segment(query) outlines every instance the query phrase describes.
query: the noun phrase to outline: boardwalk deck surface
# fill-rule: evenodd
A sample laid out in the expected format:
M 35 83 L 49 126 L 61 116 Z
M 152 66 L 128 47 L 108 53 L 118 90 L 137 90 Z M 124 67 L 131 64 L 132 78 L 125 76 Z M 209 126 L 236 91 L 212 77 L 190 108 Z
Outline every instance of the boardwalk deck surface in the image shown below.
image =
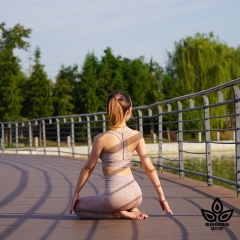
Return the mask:
M 77 180 L 79 172 L 85 161 L 83 160 L 52 156 L 0 154 L 0 239 L 100 239 L 170 239 L 236 239 L 240 239 L 240 200 L 236 196 L 236 192 L 217 186 L 207 187 L 206 183 L 186 178 L 181 180 L 175 175 L 168 173 L 159 174 L 164 191 L 174 215 L 170 216 L 160 209 L 156 193 L 141 168 L 133 167 L 133 173 L 143 192 L 143 201 L 139 209 L 149 214 L 148 220 L 81 220 L 77 216 L 68 214 L 73 190 Z M 234 213 L 228 222 L 230 226 L 224 226 L 223 230 L 217 229 L 212 231 L 210 226 L 206 226 L 207 221 L 202 216 L 201 209 L 211 210 L 212 204 L 217 196 L 222 203 L 224 210 L 234 209 Z M 101 164 L 97 164 L 96 168 L 82 192 L 81 196 L 104 192 L 104 184 L 101 169 Z

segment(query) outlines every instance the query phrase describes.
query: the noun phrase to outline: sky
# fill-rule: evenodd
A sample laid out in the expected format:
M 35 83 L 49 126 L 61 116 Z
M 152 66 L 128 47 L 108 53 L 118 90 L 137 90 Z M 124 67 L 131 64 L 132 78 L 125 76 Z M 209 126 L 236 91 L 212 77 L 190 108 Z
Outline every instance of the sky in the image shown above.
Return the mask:
M 236 47 L 240 45 L 240 33 L 239 29 L 240 21 L 240 0 L 234 0 L 124 0 L 57 0 L 53 1 L 45 0 L 0 0 L 0 23 L 4 22 L 7 28 L 11 28 L 18 23 L 26 28 L 32 29 L 31 37 L 28 40 L 31 46 L 32 57 L 37 45 L 40 49 L 42 54 L 41 63 L 45 65 L 45 70 L 50 78 L 54 81 L 57 74 L 60 69 L 61 65 L 68 66 L 77 64 L 81 70 L 87 52 L 94 52 L 95 56 L 100 60 L 104 54 L 104 50 L 109 46 L 112 50 L 114 55 L 125 57 L 132 59 L 142 56 L 148 61 L 152 58 L 164 68 L 167 60 L 167 52 L 174 52 L 174 43 L 188 36 L 194 36 L 196 32 L 205 33 L 212 32 L 230 47 Z M 29 52 L 22 50 L 18 50 L 14 52 L 21 60 L 22 70 L 27 74 L 29 70 Z

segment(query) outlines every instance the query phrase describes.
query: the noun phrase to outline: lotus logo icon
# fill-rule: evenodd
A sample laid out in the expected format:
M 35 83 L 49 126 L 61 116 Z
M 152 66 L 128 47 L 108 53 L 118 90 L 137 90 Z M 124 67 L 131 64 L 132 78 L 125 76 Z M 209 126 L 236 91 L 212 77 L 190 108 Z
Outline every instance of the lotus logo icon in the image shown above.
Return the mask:
M 234 209 L 223 211 L 223 206 L 219 198 L 216 198 L 213 203 L 212 206 L 212 212 L 207 210 L 201 209 L 202 214 L 206 221 L 211 222 L 217 222 L 215 221 L 222 222 L 227 222 L 231 217 L 233 213 Z

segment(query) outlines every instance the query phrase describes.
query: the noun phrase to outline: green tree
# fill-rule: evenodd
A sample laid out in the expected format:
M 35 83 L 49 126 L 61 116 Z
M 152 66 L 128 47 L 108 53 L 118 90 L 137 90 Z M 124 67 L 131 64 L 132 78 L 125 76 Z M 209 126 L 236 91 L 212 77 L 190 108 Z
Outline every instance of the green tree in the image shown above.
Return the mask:
M 195 38 L 191 37 L 187 37 L 186 39 L 182 39 L 178 42 L 175 43 L 175 50 L 173 54 L 173 61 L 177 78 L 179 81 L 179 86 L 181 93 L 185 94 L 199 91 L 213 87 L 228 81 L 231 79 L 231 71 L 230 73 L 231 60 L 234 50 L 233 48 L 229 48 L 226 44 L 222 43 L 219 39 L 215 37 L 213 33 L 208 34 L 204 34 L 196 33 Z
M 126 83 L 123 78 L 122 71 L 122 63 L 121 56 L 119 56 L 115 57 L 112 52 L 111 48 L 106 48 L 108 49 L 104 50 L 105 55 L 104 55 L 99 63 L 99 69 L 98 76 L 99 86 L 98 90 L 99 94 L 98 93 L 101 104 L 99 110 L 105 110 L 105 102 L 107 97 L 111 92 L 116 91 L 125 91 L 126 89 Z
M 49 80 L 45 71 L 44 70 L 44 66 L 40 63 L 41 53 L 39 48 L 37 47 L 34 55 L 35 55 L 33 70 L 32 74 L 29 79 L 26 83 L 26 89 L 27 89 L 25 101 L 25 111 L 26 117 L 31 118 L 39 118 L 52 116 L 53 112 L 52 93 L 52 84 L 50 80 Z
M 188 37 L 175 43 L 175 49 L 172 55 L 170 53 L 169 65 L 168 69 L 174 69 L 175 74 L 174 76 L 178 82 L 179 87 L 178 92 L 180 95 L 184 95 L 204 90 L 224 83 L 232 79 L 231 69 L 233 56 L 234 52 L 234 48 L 229 48 L 226 44 L 221 42 L 213 33 L 207 34 L 203 34 L 197 33 L 194 38 L 192 37 Z M 228 111 L 227 106 L 223 106 L 223 107 L 211 109 L 210 115 L 225 115 Z M 212 127 L 222 127 L 223 121 L 215 120 L 211 122 Z M 218 101 L 218 95 L 210 94 L 209 99 L 210 103 L 214 103 Z M 201 99 L 195 99 L 195 105 L 203 105 L 203 100 Z M 227 97 L 231 93 L 226 93 Z
M 92 113 L 97 112 L 103 108 L 104 103 L 100 100 L 99 93 L 99 88 L 101 88 L 102 87 L 98 80 L 98 60 L 95 56 L 94 53 L 88 53 L 86 56 L 83 67 L 82 68 L 81 76 L 81 80 L 79 83 L 79 94 L 80 98 L 79 99 L 80 113 Z
M 73 114 L 74 107 L 74 99 L 73 92 L 74 88 L 73 81 L 71 85 L 70 79 L 67 76 L 66 71 L 66 67 L 62 66 L 56 78 L 56 82 L 53 87 L 53 97 L 54 115 L 56 116 L 60 116 Z
M 170 76 L 171 75 L 165 74 L 163 78 L 162 85 L 162 92 L 164 100 L 170 99 L 174 98 L 178 96 L 178 81 Z
M 0 42 L 0 117 L 1 121 L 10 121 L 19 120 L 21 117 L 20 110 L 21 112 L 23 98 L 23 94 L 21 90 L 21 87 L 26 78 L 22 72 L 21 73 L 20 60 L 16 57 L 15 57 L 13 52 L 15 48 L 27 50 L 28 44 L 23 38 L 29 38 L 31 31 L 30 29 L 26 29 L 22 26 L 18 24 L 11 29 L 6 29 L 3 22 L 0 26 L 1 35 Z
M 147 104 L 149 104 L 157 102 L 163 100 L 162 88 L 162 84 L 164 76 L 164 71 L 162 67 L 156 62 L 154 62 L 151 58 L 149 65 L 149 71 L 148 84 L 150 85 L 150 89 L 147 93 L 146 96 L 147 100 Z
M 178 82 L 173 77 L 172 79 L 171 74 L 173 76 L 170 71 L 170 73 L 171 75 L 166 74 L 163 79 L 162 84 L 162 93 L 164 100 L 171 99 L 177 97 Z M 171 139 L 170 134 L 170 130 L 172 131 L 176 131 L 178 128 L 177 120 L 178 118 L 177 114 L 169 114 L 167 115 L 163 115 L 163 122 L 167 122 L 167 124 L 164 124 L 163 127 L 166 132 L 168 140 L 170 140 Z M 173 110 L 176 110 L 177 108 L 177 103 L 171 103 L 171 106 Z
M 104 52 L 104 55 L 99 62 L 92 52 L 87 55 L 83 67 L 82 66 L 81 80 L 78 87 L 79 93 L 79 99 L 80 113 L 103 111 L 105 111 L 105 102 L 108 95 L 109 94 L 114 91 L 122 91 L 128 93 L 132 98 L 134 106 L 149 104 L 161 100 L 162 96 L 161 90 L 164 73 L 163 68 L 158 63 L 151 60 L 150 63 L 146 63 L 144 57 L 141 57 L 133 60 L 119 56 L 114 56 L 111 49 L 107 48 Z
M 238 46 L 235 50 L 232 58 L 231 71 L 232 79 L 236 79 L 240 77 L 240 46 Z
M 149 65 L 145 62 L 144 57 L 140 57 L 140 58 L 132 60 L 131 65 L 131 72 L 130 79 L 128 79 L 128 88 L 127 92 L 131 95 L 134 107 L 135 106 L 142 106 L 150 103 L 147 98 L 147 93 L 150 91 L 151 87 L 149 83 Z
M 64 84 L 70 84 L 70 86 L 68 86 L 67 95 L 69 95 L 71 91 L 72 98 L 68 100 L 69 104 L 73 104 L 74 106 L 74 108 L 69 112 L 72 112 L 76 114 L 79 113 L 80 108 L 79 105 L 79 98 L 80 98 L 79 94 L 79 90 L 80 74 L 78 68 L 78 67 L 75 63 L 74 65 L 65 67 L 66 66 L 62 66 L 59 72 L 58 77 L 58 78 L 65 79 Z M 70 107 L 71 109 L 71 106 Z

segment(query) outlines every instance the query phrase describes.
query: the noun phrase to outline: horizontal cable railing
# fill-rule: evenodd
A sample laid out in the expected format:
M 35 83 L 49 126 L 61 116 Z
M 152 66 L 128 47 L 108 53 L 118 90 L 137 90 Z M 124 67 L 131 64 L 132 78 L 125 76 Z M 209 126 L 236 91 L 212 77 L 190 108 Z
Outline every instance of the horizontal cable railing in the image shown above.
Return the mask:
M 240 79 L 236 79 L 221 85 L 199 92 L 159 102 L 146 106 L 133 107 L 132 116 L 128 123 L 128 126 L 141 132 L 143 135 L 147 144 L 151 159 L 156 167 L 161 171 L 165 168 L 178 172 L 180 178 L 184 178 L 184 174 L 191 174 L 205 177 L 208 185 L 212 185 L 213 179 L 227 184 L 232 185 L 236 188 L 237 196 L 240 197 L 240 91 L 238 87 L 240 83 Z M 16 153 L 45 154 L 70 155 L 73 157 L 87 157 L 90 153 L 93 140 L 96 135 L 109 129 L 109 121 L 105 112 L 97 112 L 99 113 L 84 114 L 52 117 L 11 122 L 1 122 L 1 133 L 0 131 L 2 153 Z M 213 163 L 212 161 L 213 149 L 217 147 L 222 148 L 228 147 L 234 154 L 235 162 L 234 167 L 235 180 L 227 179 L 223 177 L 219 177 L 217 172 L 213 172 Z M 204 162 L 205 170 L 202 172 L 191 169 L 185 166 L 186 160 L 186 154 L 200 156 L 204 155 Z M 133 164 L 141 163 L 134 154 Z M 228 138 L 221 137 L 224 132 L 228 132 Z M 169 156 L 169 152 L 177 153 L 173 158 Z

